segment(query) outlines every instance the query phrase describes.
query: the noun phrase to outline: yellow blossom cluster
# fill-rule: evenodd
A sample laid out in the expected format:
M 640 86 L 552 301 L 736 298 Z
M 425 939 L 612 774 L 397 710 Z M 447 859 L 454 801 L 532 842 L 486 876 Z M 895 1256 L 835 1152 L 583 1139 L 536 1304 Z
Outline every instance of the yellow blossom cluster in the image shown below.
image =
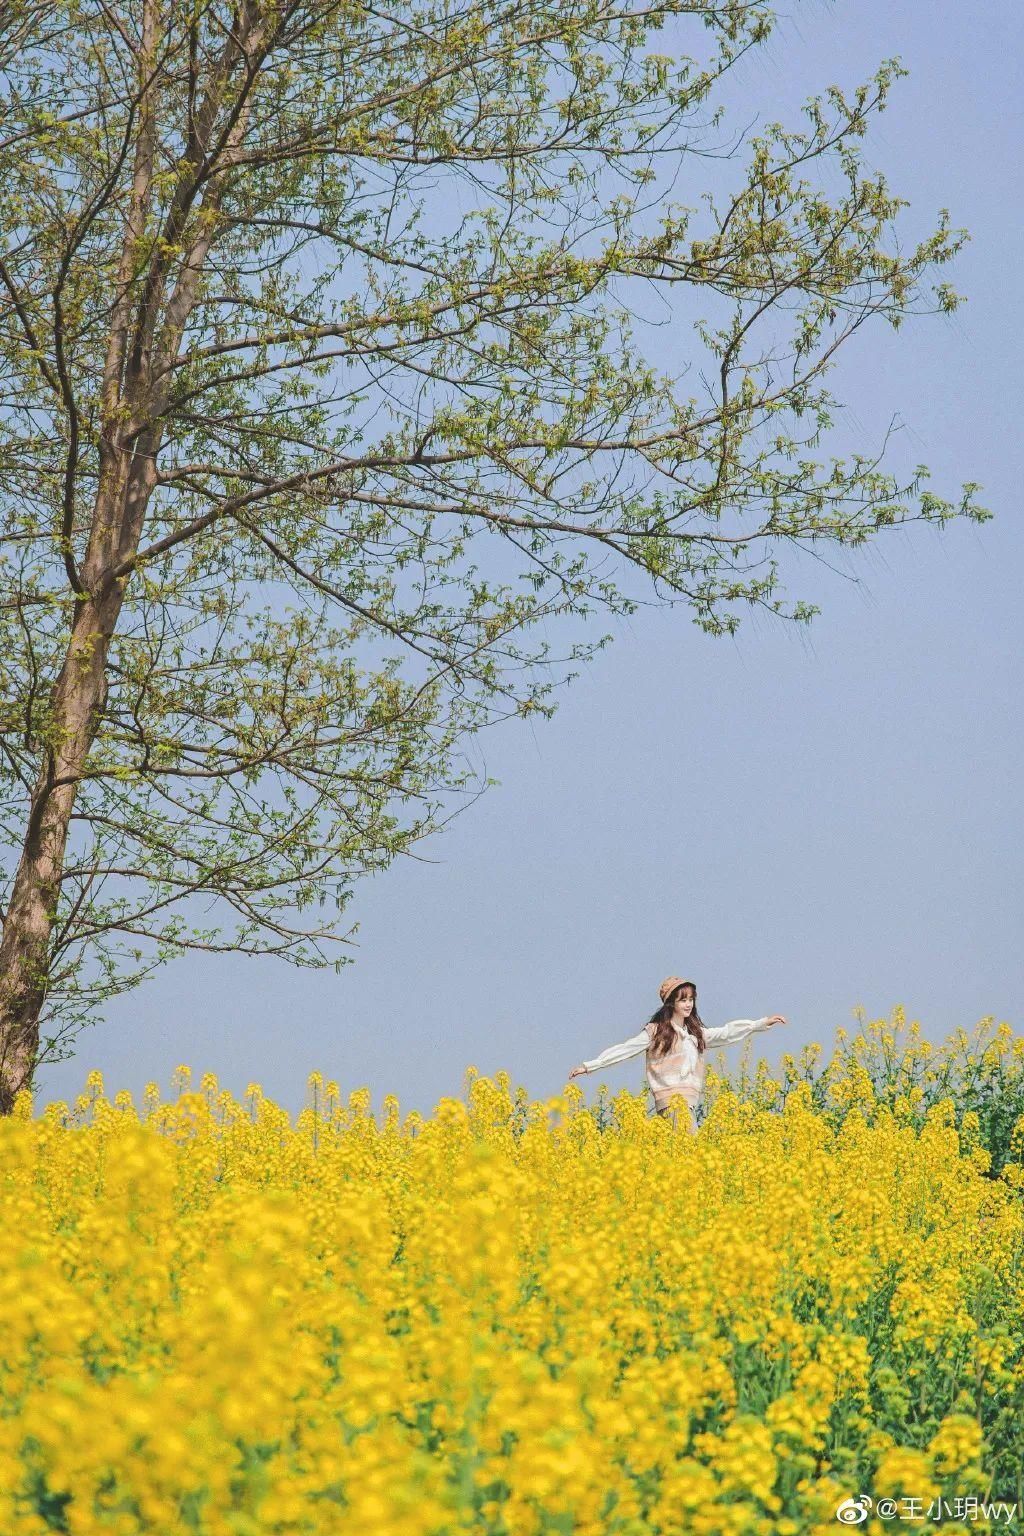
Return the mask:
M 723 1091 L 697 1136 L 648 1114 L 640 1097 L 616 1095 L 614 1126 L 604 1126 L 574 1084 L 553 1100 L 531 1102 L 506 1079 L 468 1075 L 466 1096 L 403 1119 L 393 1096 L 375 1117 L 365 1089 L 346 1096 L 314 1073 L 308 1108 L 294 1121 L 253 1083 L 241 1100 L 181 1068 L 169 1103 L 150 1085 L 139 1108 L 126 1093 L 108 1099 L 96 1074 L 78 1102 L 34 1112 L 26 1098 L 0 1129 L 0 1532 L 21 1536 L 448 1536 L 793 1536 L 836 1531 L 836 1507 L 855 1496 L 1012 1495 L 1024 1394 L 1024 1215 L 1019 1178 L 987 1174 L 940 1106 L 915 1125 L 893 1109 L 864 1116 L 862 1078 L 850 1075 L 845 1118 L 833 1124 L 798 1090 L 776 1111 Z

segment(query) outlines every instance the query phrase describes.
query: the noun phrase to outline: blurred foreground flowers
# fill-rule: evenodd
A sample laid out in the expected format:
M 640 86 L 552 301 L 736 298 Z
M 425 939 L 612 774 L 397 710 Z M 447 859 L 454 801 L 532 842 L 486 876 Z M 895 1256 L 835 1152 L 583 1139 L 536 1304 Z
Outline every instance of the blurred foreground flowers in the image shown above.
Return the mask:
M 1024 1376 L 1024 1102 L 1024 1045 L 1006 1027 L 951 1046 L 967 1077 L 954 1080 L 897 1011 L 819 1068 L 815 1046 L 777 1073 L 709 1078 L 708 1115 L 697 1139 L 648 1114 L 642 1097 L 623 1092 L 588 1109 L 576 1085 L 542 1103 L 469 1069 L 466 1100 L 443 1099 L 430 1119 L 401 1114 L 392 1097 L 375 1118 L 365 1089 L 346 1095 L 314 1073 L 307 1108 L 295 1124 L 253 1084 L 241 1101 L 181 1069 L 169 1104 L 151 1086 L 138 1109 L 124 1093 L 109 1101 L 96 1074 L 80 1100 L 0 1122 L 0 1533 L 378 1536 L 465 1532 L 481 1536 L 835 1532 L 837 1505 L 860 1494 L 1020 1499 Z

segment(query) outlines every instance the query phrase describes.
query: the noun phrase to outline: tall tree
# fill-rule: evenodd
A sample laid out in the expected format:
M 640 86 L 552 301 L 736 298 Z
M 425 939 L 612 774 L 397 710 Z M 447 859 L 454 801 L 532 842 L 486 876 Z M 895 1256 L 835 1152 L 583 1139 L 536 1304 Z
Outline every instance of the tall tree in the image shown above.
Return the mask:
M 943 214 L 923 241 L 903 249 L 893 231 L 902 203 L 861 159 L 860 140 L 900 70 L 892 61 L 851 94 L 831 87 L 794 127 L 741 138 L 709 189 L 695 180 L 722 155 L 717 96 L 734 63 L 770 35 L 767 6 L 730 0 L 13 0 L 0 21 L 0 656 L 0 838 L 7 864 L 0 896 L 0 1109 L 7 1110 L 41 1058 L 61 1054 L 98 1005 L 169 957 L 194 949 L 274 953 L 302 965 L 336 958 L 352 881 L 411 847 L 473 783 L 459 744 L 494 717 L 551 710 L 551 689 L 598 644 L 593 614 L 628 610 L 644 592 L 685 605 L 704 631 L 730 633 L 747 604 L 805 623 L 818 609 L 780 599 L 777 554 L 788 545 L 858 545 L 891 524 L 985 517 L 969 484 L 954 503 L 892 476 L 877 453 L 826 454 L 834 406 L 824 380 L 840 346 L 863 325 L 959 302 L 936 274 L 962 242 Z M 635 318 L 653 293 L 670 321 L 675 372 L 653 366 L 649 329 Z

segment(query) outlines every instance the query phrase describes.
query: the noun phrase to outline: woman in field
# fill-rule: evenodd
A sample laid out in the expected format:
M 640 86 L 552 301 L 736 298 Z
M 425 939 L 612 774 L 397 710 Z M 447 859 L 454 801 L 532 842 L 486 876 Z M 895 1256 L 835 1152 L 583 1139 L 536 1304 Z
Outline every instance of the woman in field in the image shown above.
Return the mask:
M 779 1014 L 754 1020 L 735 1020 L 716 1028 L 706 1028 L 698 1015 L 696 984 L 678 977 L 668 977 L 659 990 L 662 1005 L 640 1032 L 622 1043 L 610 1046 L 597 1057 L 572 1068 L 569 1078 L 618 1064 L 646 1051 L 646 1071 L 658 1115 L 669 1116 L 672 1096 L 680 1094 L 686 1106 L 690 1132 L 696 1133 L 695 1111 L 703 1089 L 705 1069 L 704 1054 L 707 1047 L 738 1043 L 753 1033 L 787 1021 Z

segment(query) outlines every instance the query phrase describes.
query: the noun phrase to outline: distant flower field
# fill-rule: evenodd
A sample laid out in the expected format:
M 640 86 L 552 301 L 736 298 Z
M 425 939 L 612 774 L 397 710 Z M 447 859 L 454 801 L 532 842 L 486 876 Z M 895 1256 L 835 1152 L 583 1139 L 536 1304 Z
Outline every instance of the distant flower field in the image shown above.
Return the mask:
M 308 1106 L 295 1123 L 253 1084 L 241 1101 L 181 1069 L 172 1101 L 107 1099 L 96 1074 L 75 1105 L 30 1106 L 0 1125 L 0 1532 L 13 1535 L 410 1536 L 462 1532 L 480 1536 L 704 1536 L 907 1529 L 875 1511 L 883 1497 L 942 1509 L 946 1532 L 1006 1528 L 985 1501 L 1016 1501 L 1024 1525 L 1024 1044 L 1003 1024 L 931 1049 L 899 1012 L 839 1043 L 826 1064 L 815 1046 L 773 1076 L 764 1069 L 709 1081 L 706 1118 L 697 1137 L 649 1115 L 642 1097 L 624 1091 L 587 1109 L 576 1085 L 545 1102 L 468 1070 L 466 1100 L 444 1099 L 428 1120 L 387 1099 L 375 1117 L 364 1089 L 344 1095 L 314 1074 Z

